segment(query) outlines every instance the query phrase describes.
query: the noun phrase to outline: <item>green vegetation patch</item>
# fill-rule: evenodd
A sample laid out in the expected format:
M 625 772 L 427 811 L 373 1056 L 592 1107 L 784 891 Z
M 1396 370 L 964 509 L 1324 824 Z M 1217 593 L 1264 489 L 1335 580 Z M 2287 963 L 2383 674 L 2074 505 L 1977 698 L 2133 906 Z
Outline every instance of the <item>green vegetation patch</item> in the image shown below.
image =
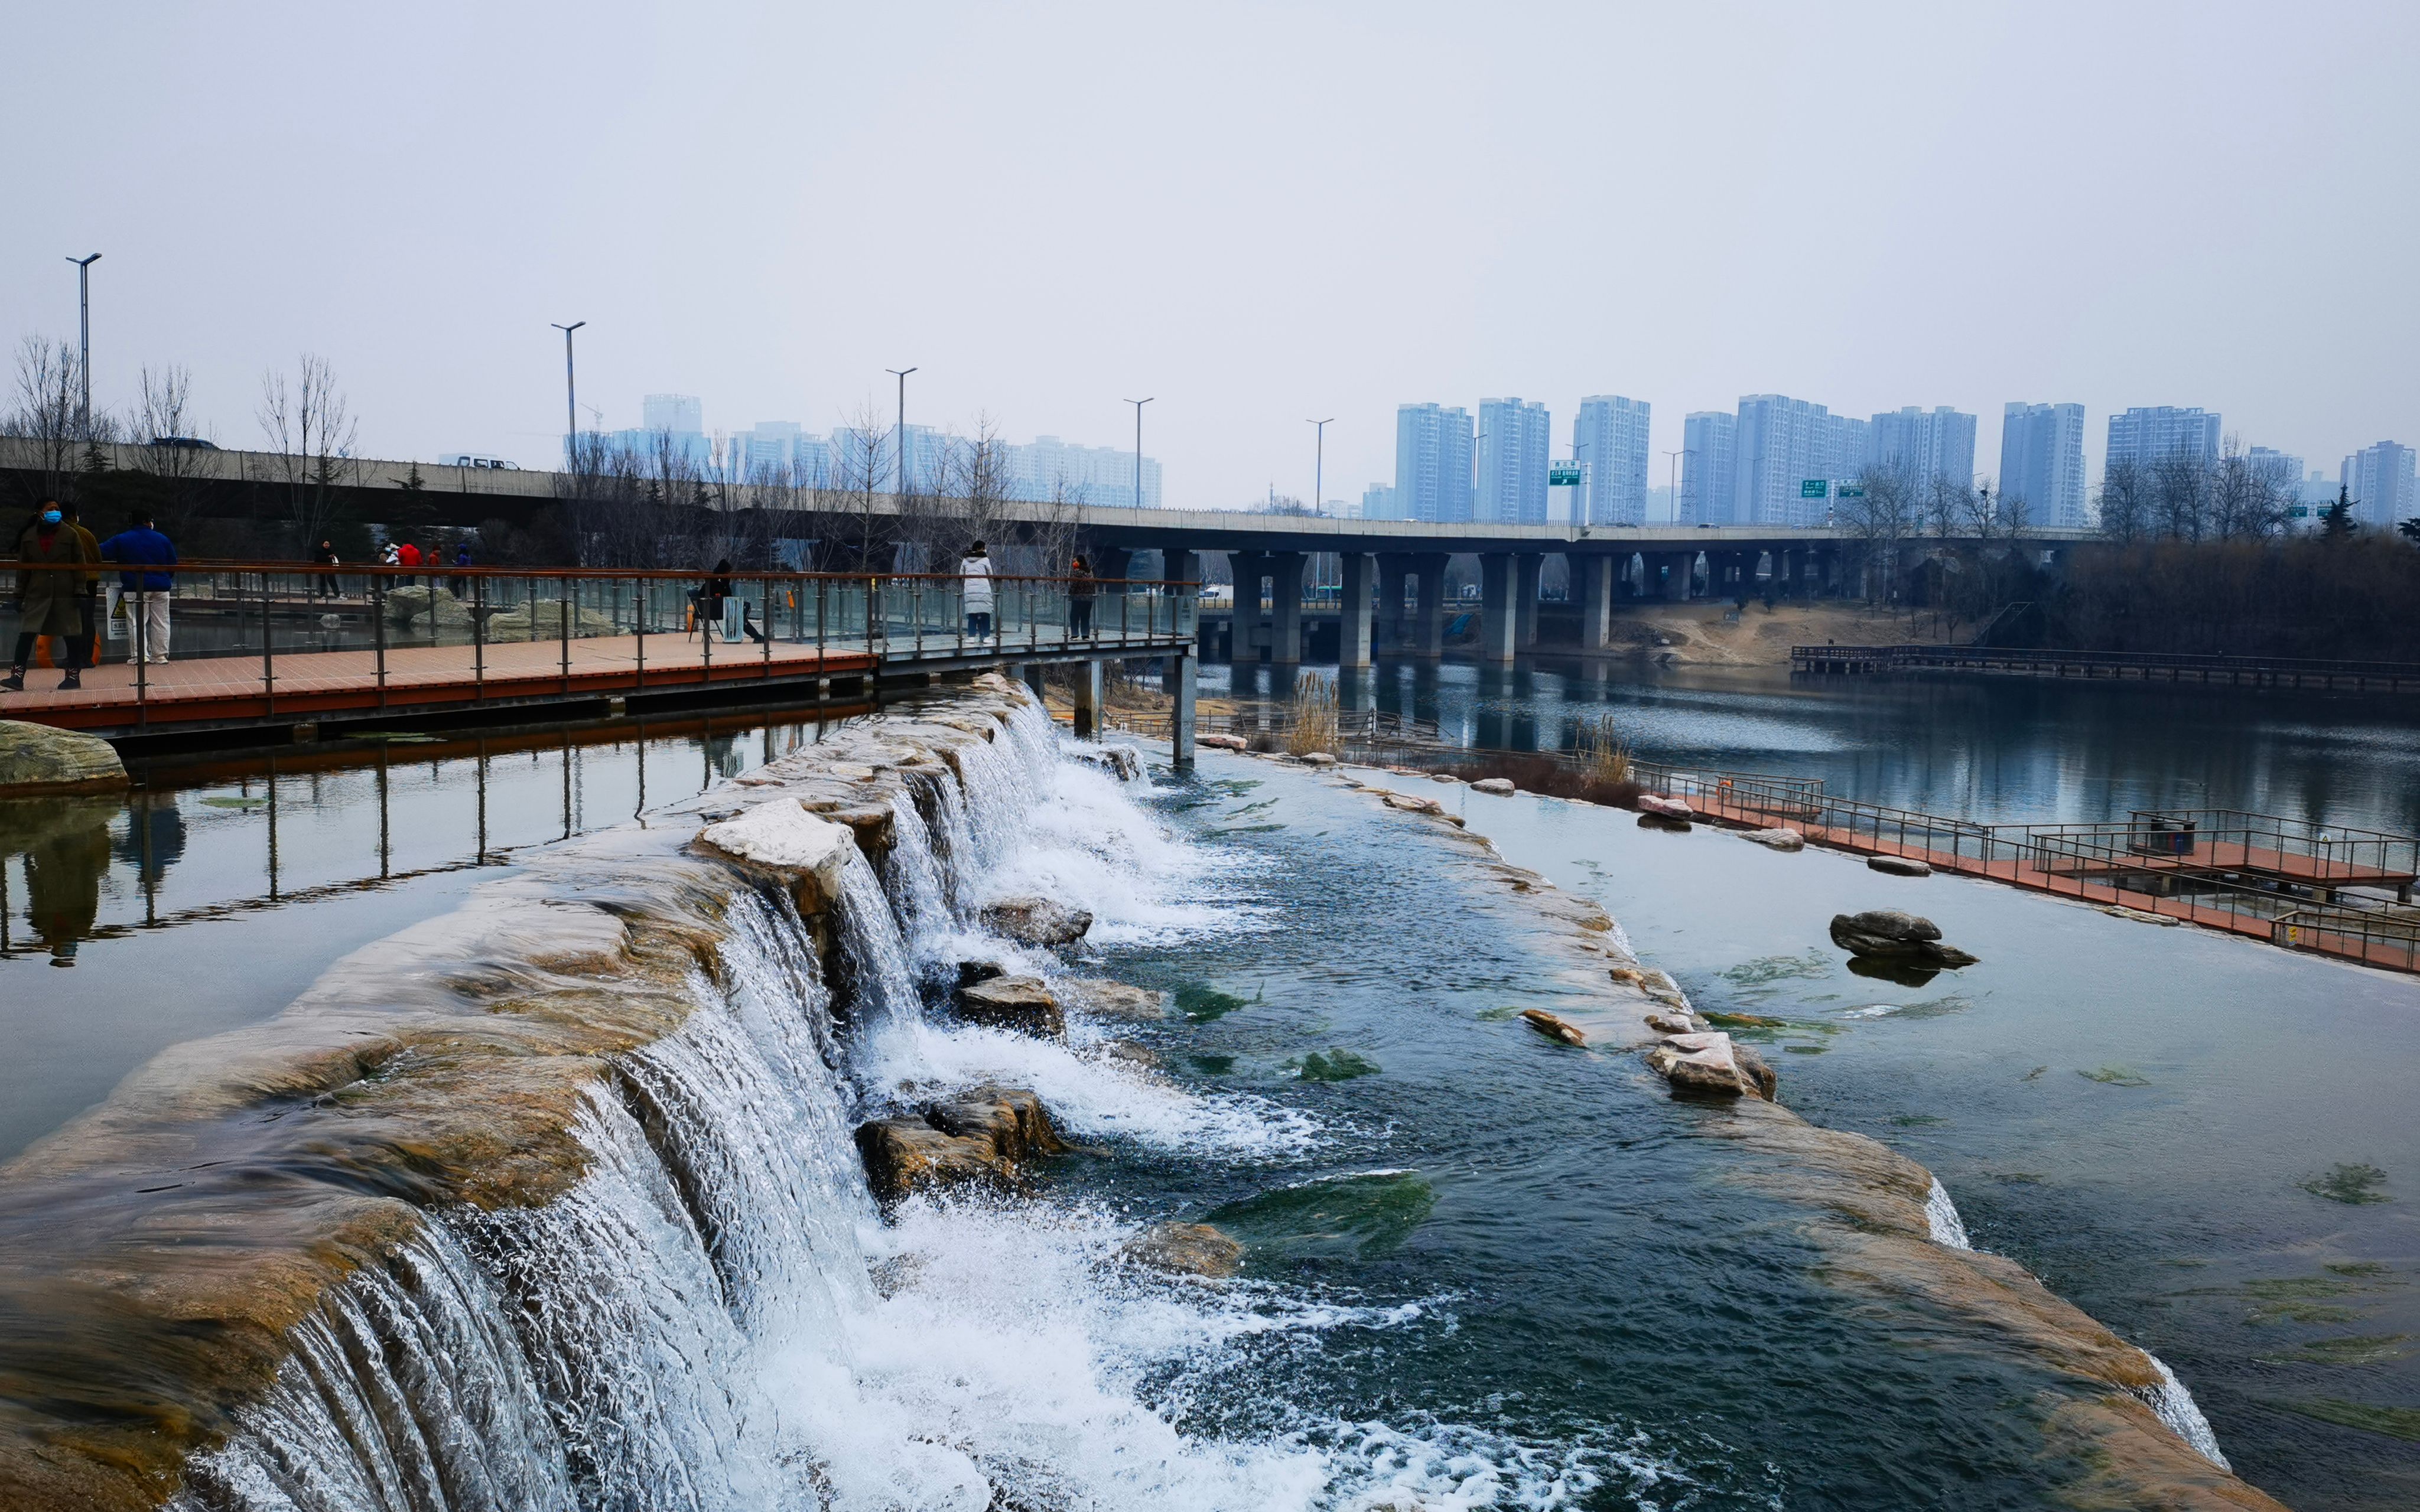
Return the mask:
M 1218 990 L 1202 982 L 1180 986 L 1175 992 L 1176 1008 L 1191 1022 L 1201 1023 L 1213 1021 L 1237 1009 L 1249 1006 L 1247 1000 Z
M 2368 1336 L 2346 1335 L 2315 1340 L 2257 1357 L 2269 1363 L 2299 1363 L 2348 1366 L 2375 1365 L 2401 1358 L 2411 1353 L 2409 1335 L 2372 1335 Z
M 1889 1121 L 1896 1127 L 1927 1127 L 1946 1124 L 1950 1120 L 1939 1116 L 1916 1114 L 1904 1114 L 1892 1117 Z
M 2325 1199 L 2350 1205 L 2359 1205 L 2390 1202 L 2392 1198 L 2377 1189 L 2386 1181 L 2386 1173 L 2377 1166 L 2359 1163 L 2337 1165 L 2322 1175 L 2313 1177 L 2300 1183 L 2303 1189 Z
M 1753 987 L 1788 980 L 1821 979 L 1833 975 L 1834 958 L 1822 950 L 1810 949 L 1802 955 L 1764 957 L 1737 964 L 1718 973 L 1722 979 L 1737 986 Z
M 2257 1325 L 2288 1322 L 2310 1324 L 2337 1324 L 2354 1321 L 2362 1315 L 2358 1309 L 2340 1305 L 2311 1302 L 2288 1301 L 2270 1304 L 2255 1309 L 2249 1315 L 2249 1321 Z
M 1334 1257 L 1373 1257 L 1395 1249 L 1430 1215 L 1437 1199 L 1433 1186 L 1416 1171 L 1381 1171 L 1311 1180 L 1223 1206 L 1206 1215 L 1206 1220 L 1244 1242 L 1250 1250 L 1295 1258 Z
M 2350 1282 L 2324 1277 L 2287 1277 L 2259 1279 L 2244 1283 L 2242 1289 L 2245 1295 L 2266 1301 L 2337 1296 L 2345 1295 L 2358 1288 Z
M 1338 1049 L 1324 1053 L 1314 1052 L 1289 1062 L 1301 1080 L 1314 1082 L 1340 1082 L 1379 1073 L 1381 1068 L 1375 1063 L 1348 1050 Z
M 1830 1046 L 1818 1043 L 1792 1043 L 1780 1046 L 1784 1053 L 1798 1055 L 1821 1055 L 1828 1052 Z
M 2090 1071 L 2079 1070 L 2077 1073 L 2088 1080 L 2104 1085 L 2133 1088 L 2151 1086 L 2151 1082 L 2131 1067 L 2121 1064 L 2106 1064 Z
M 2409 1442 L 2420 1442 L 2420 1408 L 2366 1404 L 2333 1398 L 2319 1398 L 2302 1402 L 2281 1401 L 2275 1404 L 2286 1410 L 2316 1420 L 2388 1436 Z
M 2390 1274 L 2390 1268 L 2382 1262 L 2373 1261 L 2328 1262 L 2322 1269 L 2339 1275 L 2366 1277 Z

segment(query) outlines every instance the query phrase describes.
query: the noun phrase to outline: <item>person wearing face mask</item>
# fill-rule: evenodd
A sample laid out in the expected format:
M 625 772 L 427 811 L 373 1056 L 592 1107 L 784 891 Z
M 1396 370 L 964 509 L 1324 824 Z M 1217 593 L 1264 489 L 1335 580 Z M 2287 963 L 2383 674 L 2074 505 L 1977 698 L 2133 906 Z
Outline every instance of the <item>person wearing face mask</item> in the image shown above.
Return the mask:
M 45 501 L 31 528 L 19 541 L 20 563 L 14 596 L 20 609 L 19 630 L 8 676 L 0 682 L 0 690 L 22 691 L 35 639 L 47 635 L 58 639 L 66 647 L 63 690 L 79 689 L 90 634 L 85 616 L 86 572 L 40 568 L 91 567 L 99 559 L 97 550 L 86 548 L 84 533 L 66 522 L 65 514 L 56 501 Z

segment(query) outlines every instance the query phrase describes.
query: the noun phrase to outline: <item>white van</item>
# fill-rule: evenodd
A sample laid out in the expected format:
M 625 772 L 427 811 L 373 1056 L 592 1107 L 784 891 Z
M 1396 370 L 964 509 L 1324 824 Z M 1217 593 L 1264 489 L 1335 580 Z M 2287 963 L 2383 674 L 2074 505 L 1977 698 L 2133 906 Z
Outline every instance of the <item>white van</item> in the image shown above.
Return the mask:
M 518 463 L 502 458 L 467 454 L 453 454 L 440 456 L 440 465 L 488 470 L 520 471 Z

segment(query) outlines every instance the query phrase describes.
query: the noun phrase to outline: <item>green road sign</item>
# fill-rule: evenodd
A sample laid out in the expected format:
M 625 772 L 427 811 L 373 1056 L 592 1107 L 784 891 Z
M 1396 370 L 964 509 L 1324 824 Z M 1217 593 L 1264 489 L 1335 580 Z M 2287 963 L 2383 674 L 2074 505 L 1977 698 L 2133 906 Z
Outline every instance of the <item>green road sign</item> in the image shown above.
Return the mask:
M 2297 504 L 2289 507 L 2288 516 L 2292 518 L 2308 518 L 2311 513 L 2308 505 Z
M 1575 465 L 1550 467 L 1549 481 L 1551 486 L 1576 486 L 1582 484 L 1582 470 Z
M 1842 500 L 1853 499 L 1863 499 L 1866 495 L 1865 486 L 1856 484 L 1843 483 L 1838 486 L 1836 497 Z
M 1801 498 L 1819 499 L 1826 497 L 1828 490 L 1828 481 L 1823 479 L 1805 479 L 1801 485 Z

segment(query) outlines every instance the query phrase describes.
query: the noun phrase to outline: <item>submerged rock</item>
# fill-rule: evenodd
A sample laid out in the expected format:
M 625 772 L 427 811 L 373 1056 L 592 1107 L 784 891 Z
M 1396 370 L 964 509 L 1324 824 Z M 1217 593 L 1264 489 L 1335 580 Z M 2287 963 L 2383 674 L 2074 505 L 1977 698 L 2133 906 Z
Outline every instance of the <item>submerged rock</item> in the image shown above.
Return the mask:
M 1074 978 L 1061 980 L 1056 990 L 1062 1004 L 1097 1017 L 1137 1021 L 1159 1020 L 1167 1015 L 1167 994 L 1156 990 L 1136 987 L 1103 979 Z
M 1123 1243 L 1118 1254 L 1130 1262 L 1167 1273 L 1214 1279 L 1233 1276 L 1240 1268 L 1244 1246 L 1212 1225 L 1170 1222 L 1156 1225 Z
M 0 794 L 22 795 L 124 788 L 129 781 L 122 763 L 112 746 L 98 737 L 27 722 L 0 720 Z
M 1072 908 L 1043 897 L 1028 895 L 998 900 L 981 908 L 983 925 L 992 932 L 1029 946 L 1053 948 L 1072 943 L 1087 933 L 1094 918 L 1089 911 Z
M 915 1193 L 970 1186 L 1009 1190 L 1021 1182 L 1026 1162 L 1065 1149 L 1037 1095 L 1030 1090 L 984 1086 L 930 1106 L 922 1113 L 871 1121 L 856 1130 L 855 1141 L 876 1196 L 888 1205 Z
M 1939 928 L 1930 920 L 1897 910 L 1869 910 L 1854 915 L 1836 915 L 1830 923 L 1830 934 L 1835 944 L 1857 956 L 1877 958 L 1926 967 L 1956 967 L 1975 964 L 1978 958 L 1959 949 L 1941 944 Z
M 1586 1045 L 1586 1035 L 1581 1029 L 1554 1014 L 1544 1010 L 1531 1009 L 1523 1011 L 1521 1017 L 1534 1029 L 1567 1045 L 1581 1046 Z
M 1491 778 L 1476 780 L 1470 784 L 1472 791 L 1496 795 L 1509 795 L 1516 791 L 1515 784 L 1508 779 Z
M 1040 979 L 1028 976 L 998 976 L 960 987 L 956 996 L 957 1011 L 970 1022 L 1049 1039 L 1063 1039 L 1065 1032 L 1063 1014 L 1053 994 Z
M 1889 856 L 1872 856 L 1868 858 L 1867 864 L 1869 870 L 1885 874 L 1912 877 L 1930 877 L 1933 870 L 1925 862 L 1904 857 Z
M 1638 813 L 1637 821 L 1638 827 L 1683 832 L 1693 830 L 1693 822 L 1686 818 L 1676 818 L 1658 812 L 1650 811 Z
M 1784 827 L 1775 827 L 1739 832 L 1739 838 L 1773 850 L 1783 852 L 1798 852 L 1805 848 L 1805 838 L 1799 832 Z

